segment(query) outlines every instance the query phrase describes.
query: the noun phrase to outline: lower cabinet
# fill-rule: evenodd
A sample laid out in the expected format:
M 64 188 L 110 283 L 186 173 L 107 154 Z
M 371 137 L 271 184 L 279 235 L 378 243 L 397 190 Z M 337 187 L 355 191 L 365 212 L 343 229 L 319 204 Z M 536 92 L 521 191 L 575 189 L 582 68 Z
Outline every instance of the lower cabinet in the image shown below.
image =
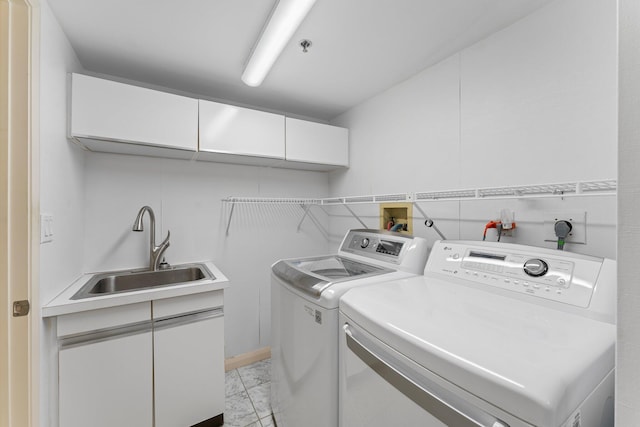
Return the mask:
M 224 400 L 224 379 L 224 344 L 213 338 L 224 336 L 224 327 L 222 310 L 213 310 L 205 312 L 163 320 L 154 323 L 155 427 L 191 426 L 207 420 L 212 423 L 216 421 L 223 422 Z
M 125 334 L 117 335 L 88 337 L 89 341 L 72 344 L 62 348 L 59 353 L 59 427 L 99 427 L 128 426 L 135 427 L 152 426 L 153 391 L 152 346 L 152 332 L 149 324 L 146 332 L 135 332 L 130 335 Z
M 206 426 L 222 425 L 224 406 L 224 323 L 222 290 L 205 293 L 59 316 L 57 320 L 58 354 L 59 427 L 66 427 L 187 427 L 206 422 Z

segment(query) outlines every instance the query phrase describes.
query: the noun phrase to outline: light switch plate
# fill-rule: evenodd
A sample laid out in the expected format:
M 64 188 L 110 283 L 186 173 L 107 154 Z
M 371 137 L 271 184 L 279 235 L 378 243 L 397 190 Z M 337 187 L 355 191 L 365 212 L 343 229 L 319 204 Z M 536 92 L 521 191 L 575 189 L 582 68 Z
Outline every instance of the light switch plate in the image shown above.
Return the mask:
M 40 217 L 41 221 L 40 222 L 40 234 L 41 238 L 40 242 L 42 243 L 53 242 L 53 215 L 49 214 L 41 214 Z

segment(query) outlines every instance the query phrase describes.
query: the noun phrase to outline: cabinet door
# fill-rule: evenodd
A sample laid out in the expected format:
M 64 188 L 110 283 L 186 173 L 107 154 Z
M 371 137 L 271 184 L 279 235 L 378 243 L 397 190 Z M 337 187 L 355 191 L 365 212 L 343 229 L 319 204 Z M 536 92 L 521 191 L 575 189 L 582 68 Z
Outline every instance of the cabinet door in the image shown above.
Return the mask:
M 154 327 L 155 414 L 155 427 L 166 427 L 189 426 L 223 415 L 225 402 L 224 389 L 224 323 L 221 310 L 213 317 L 202 312 L 200 320 L 197 315 L 187 316 L 157 322 Z M 179 323 L 182 318 L 185 323 Z
M 265 164 L 274 159 L 284 159 L 285 154 L 284 135 L 284 116 L 276 114 L 207 101 L 199 100 L 199 130 L 200 134 L 198 159 L 236 163 L 257 164 Z
M 152 426 L 153 400 L 152 334 L 149 327 L 146 332 L 140 332 L 125 336 L 103 337 L 94 341 L 71 345 L 62 348 L 59 352 L 59 426 L 64 427 L 137 427 Z
M 286 158 L 287 162 L 302 162 L 314 164 L 320 164 L 348 167 L 348 130 L 344 128 L 290 118 L 286 117 Z
M 198 103 L 195 99 L 79 74 L 71 74 L 71 110 L 70 135 L 92 151 L 123 152 L 129 154 L 146 154 L 145 146 L 149 154 L 153 155 L 152 146 L 161 150 L 168 148 L 187 151 L 184 156 L 191 157 L 197 149 L 198 133 Z M 174 157 L 181 157 L 178 152 Z

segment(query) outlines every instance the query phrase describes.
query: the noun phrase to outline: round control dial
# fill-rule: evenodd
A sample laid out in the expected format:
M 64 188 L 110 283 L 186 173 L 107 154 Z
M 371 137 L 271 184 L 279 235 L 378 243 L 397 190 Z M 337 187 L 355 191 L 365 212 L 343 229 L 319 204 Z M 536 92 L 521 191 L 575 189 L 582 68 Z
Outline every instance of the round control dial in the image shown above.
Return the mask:
M 366 238 L 366 237 L 361 240 L 361 245 L 360 243 L 361 248 L 367 248 L 370 242 L 369 238 Z
M 538 277 L 542 276 L 547 273 L 548 269 L 548 264 L 544 261 L 540 259 L 528 259 L 524 264 L 523 269 L 526 274 L 533 277 Z

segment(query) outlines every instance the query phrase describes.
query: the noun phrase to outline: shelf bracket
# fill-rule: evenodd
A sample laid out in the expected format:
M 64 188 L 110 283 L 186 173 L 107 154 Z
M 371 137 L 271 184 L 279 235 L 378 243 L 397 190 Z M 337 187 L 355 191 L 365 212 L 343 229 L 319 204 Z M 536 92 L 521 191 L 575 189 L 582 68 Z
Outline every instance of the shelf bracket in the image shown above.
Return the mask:
M 417 210 L 421 213 L 425 220 L 425 225 L 428 227 L 433 228 L 434 231 L 439 235 L 442 240 L 446 240 L 446 238 L 443 234 L 438 228 L 435 224 L 433 220 L 430 218 L 428 216 L 420 206 L 415 202 L 413 203 Z
M 235 202 L 233 201 L 231 201 L 231 207 L 230 211 L 227 225 L 226 230 L 226 236 L 230 235 L 229 234 L 229 230 L 232 218 L 234 212 Z
M 370 229 L 369 228 L 351 208 L 345 203 L 343 203 L 343 206 L 350 212 L 353 217 L 359 221 L 362 226 L 366 229 Z
M 297 227 L 297 231 L 296 232 L 300 233 L 301 226 L 305 219 L 309 214 L 310 218 L 311 216 L 310 210 L 312 205 L 310 204 L 306 205 L 302 204 L 300 206 L 303 208 L 304 212 L 304 213 Z
M 304 214 L 297 227 L 297 232 L 300 232 L 301 226 L 306 217 L 308 216 L 321 233 L 328 239 L 329 235 L 328 231 L 324 229 L 319 221 L 311 211 L 312 204 L 307 205 L 301 204 L 301 208 L 304 210 Z

